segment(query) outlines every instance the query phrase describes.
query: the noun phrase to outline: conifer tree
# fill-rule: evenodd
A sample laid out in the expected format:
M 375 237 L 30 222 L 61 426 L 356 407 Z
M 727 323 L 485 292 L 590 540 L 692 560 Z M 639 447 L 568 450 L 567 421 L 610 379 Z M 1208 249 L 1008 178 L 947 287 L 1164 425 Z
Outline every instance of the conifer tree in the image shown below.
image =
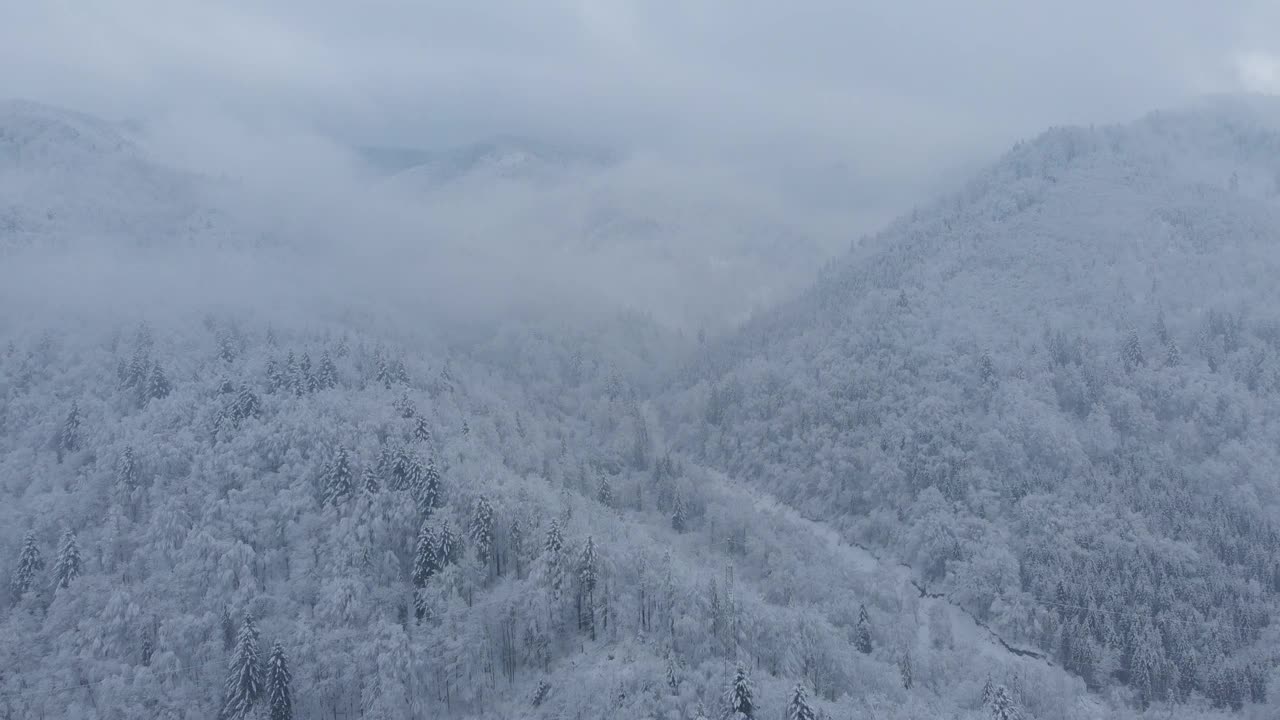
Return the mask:
M 379 473 L 374 465 L 370 464 L 363 469 L 361 484 L 364 491 L 369 494 L 377 494 L 380 490 Z
M 422 415 L 418 415 L 415 422 L 415 426 L 413 434 L 414 439 L 420 443 L 429 444 L 431 440 L 431 434 L 426 417 Z
M 441 566 L 437 540 L 435 531 L 424 522 L 419 534 L 415 545 L 414 562 L 412 579 L 415 590 L 413 595 L 416 616 L 419 621 L 427 614 L 426 596 L 423 590 L 428 580 L 440 570 Z
M 806 691 L 802 683 L 797 683 L 792 693 L 787 709 L 787 720 L 816 720 L 816 715 L 808 703 Z
M 559 598 L 564 588 L 563 540 L 558 519 L 553 518 L 548 528 L 544 544 L 544 560 L 546 567 L 548 585 L 553 597 Z
M 1002 685 L 997 687 L 993 693 L 990 706 L 993 720 L 1020 720 L 1021 714 L 1005 687 Z
M 12 581 L 12 588 L 15 595 L 20 596 L 32 588 L 37 574 L 44 569 L 44 561 L 33 532 L 29 532 L 25 535 L 17 566 Z
M 247 717 L 261 697 L 263 689 L 263 677 L 258 648 L 258 632 L 252 616 L 247 614 L 237 637 L 230 662 L 228 675 L 225 685 L 225 699 L 222 716 L 226 720 L 241 720 Z
M 855 644 L 858 650 L 864 654 L 868 654 L 872 652 L 872 641 L 870 629 L 870 621 L 864 605 L 860 605 L 858 618 L 855 633 Z
M 59 463 L 66 453 L 74 452 L 79 447 L 80 437 L 80 414 L 77 402 L 73 402 L 70 410 L 58 434 L 56 442 Z
M 481 496 L 475 501 L 468 533 L 476 550 L 476 554 L 482 563 L 488 564 L 492 553 L 494 537 L 494 518 L 492 505 L 485 496 Z
M 597 489 L 597 500 L 607 507 L 612 507 L 614 499 L 612 487 L 606 474 L 601 474 Z
M 54 570 L 55 582 L 55 589 L 67 588 L 81 573 L 81 557 L 74 531 L 69 529 L 63 533 Z
M 128 497 L 138 488 L 138 468 L 134 448 L 127 445 L 122 452 L 117 463 L 116 483 L 119 494 Z
M 754 688 L 743 666 L 739 664 L 726 692 L 725 701 L 726 708 L 723 717 L 727 720 L 754 720 L 756 709 L 754 697 Z
M 415 555 L 412 579 L 415 587 L 421 588 L 440 568 L 437 538 L 434 529 L 424 522 L 419 532 L 415 545 Z
M 438 564 L 441 568 L 446 565 L 456 563 L 462 551 L 462 546 L 449 521 L 445 520 L 440 526 L 436 536 Z
M 336 451 L 333 458 L 325 469 L 322 496 L 322 504 L 337 506 L 354 491 L 354 478 L 350 463 L 348 452 L 345 447 L 339 446 Z
M 223 644 L 225 652 L 230 652 L 235 645 L 237 634 L 234 622 L 230 613 L 229 608 L 224 607 L 221 619 L 221 625 Z
M 323 389 L 331 389 L 337 387 L 337 370 L 334 362 L 328 351 L 323 352 L 317 369 L 316 378 L 318 388 Z
M 687 528 L 687 521 L 685 504 L 681 495 L 677 493 L 674 500 L 671 521 L 672 529 L 679 533 L 683 533 Z
M 274 643 L 267 661 L 266 676 L 266 690 L 269 720 L 292 720 L 291 676 L 283 646 L 279 643 Z
M 304 352 L 301 358 L 298 369 L 298 382 L 295 388 L 296 394 L 300 396 L 309 392 L 314 392 L 317 386 L 315 378 L 312 370 L 312 363 L 309 353 Z
M 589 632 L 592 640 L 596 640 L 596 633 L 594 607 L 594 592 L 596 588 L 598 577 L 598 558 L 592 537 L 588 536 L 587 540 L 580 557 L 577 570 L 578 582 L 578 605 L 579 629 Z
M 1131 329 L 1127 335 L 1122 348 L 1122 358 L 1125 369 L 1131 371 L 1140 366 L 1145 365 L 1145 360 L 1139 336 L 1136 329 Z
M 510 555 L 515 564 L 516 577 L 520 578 L 522 568 L 521 564 L 524 551 L 524 528 L 519 516 L 512 520 L 508 533 L 509 539 Z
M 433 511 L 444 504 L 440 475 L 436 467 L 434 457 L 429 457 L 425 466 L 420 473 L 414 476 L 415 482 L 415 502 L 420 515 L 424 518 L 430 516 Z
M 158 361 L 153 366 L 150 374 L 147 380 L 146 397 L 152 400 L 161 399 L 167 397 L 171 391 L 171 384 L 163 368 Z

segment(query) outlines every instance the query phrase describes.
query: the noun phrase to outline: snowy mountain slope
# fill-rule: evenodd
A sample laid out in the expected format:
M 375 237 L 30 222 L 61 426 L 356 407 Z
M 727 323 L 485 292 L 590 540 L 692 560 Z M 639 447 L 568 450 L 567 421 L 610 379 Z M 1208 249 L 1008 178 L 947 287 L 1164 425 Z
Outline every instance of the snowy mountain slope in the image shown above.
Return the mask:
M 0 708 L 13 717 L 191 718 L 277 709 L 285 687 L 298 718 L 712 717 L 751 691 L 757 718 L 781 716 L 801 685 L 810 706 L 830 717 L 985 718 L 1008 704 L 1041 718 L 1126 718 L 1140 714 L 1144 696 L 1090 676 L 1007 648 L 972 615 L 1019 648 L 1057 630 L 1037 595 L 1005 592 L 1013 546 L 1034 528 L 1079 540 L 1079 549 L 1059 557 L 1065 569 L 1098 543 L 1081 525 L 1061 530 L 1068 498 L 1029 494 L 1011 526 L 996 494 L 981 495 L 988 514 L 976 517 L 934 489 L 904 510 L 877 507 L 863 527 L 822 511 L 845 506 L 853 492 L 809 504 L 784 482 L 762 493 L 729 458 L 751 444 L 774 457 L 797 451 L 744 419 L 750 374 L 651 402 L 692 344 L 640 312 L 615 312 L 591 295 L 584 312 L 533 303 L 503 314 L 475 307 L 509 277 L 497 263 L 472 284 L 444 282 L 466 259 L 371 243 L 364 215 L 355 214 L 327 229 L 351 232 L 370 258 L 360 262 L 345 246 L 233 243 L 174 262 L 182 247 L 122 244 L 121 263 L 140 271 L 100 277 L 54 277 L 84 257 L 62 243 L 8 255 L 0 313 L 0 576 Z M 1232 650 L 1219 666 L 1204 663 L 1204 685 L 1223 694 L 1170 707 L 1153 698 L 1150 717 L 1223 717 L 1237 687 L 1247 695 L 1263 655 L 1251 655 L 1249 637 L 1191 638 Z M 1169 541 L 1135 532 L 1121 540 L 1189 573 L 1208 567 L 1219 598 L 1242 589 L 1235 576 L 1208 561 L 1193 524 Z M 816 428 L 835 410 L 817 397 L 802 409 L 783 403 L 774 379 L 765 378 L 777 433 L 805 411 Z M 1252 622 L 1263 602 L 1232 595 L 1225 611 L 1211 604 L 1199 622 Z M 1212 552 L 1231 552 L 1255 520 L 1222 501 L 1230 533 L 1212 538 Z M 65 171 L 107 183 L 119 169 L 95 144 L 89 160 L 69 162 Z M 921 576 L 840 539 L 849 530 L 870 545 L 901 547 Z M 272 234 L 261 216 L 233 203 L 223 210 L 253 238 Z M 921 477 L 950 459 L 950 447 L 929 445 L 920 442 Z M 819 491 L 830 481 L 817 461 L 797 476 Z M 177 212 L 164 197 L 132 197 L 158 214 Z M 840 455 L 840 445 L 801 448 L 822 463 Z M 1108 649 L 1099 667 L 1118 668 L 1131 661 Z M 1013 452 L 984 435 L 983 453 Z M 1266 718 L 1275 701 L 1244 710 Z M 1101 526 L 1112 519 L 1099 509 L 1087 518 Z M 703 416 L 694 422 L 679 414 L 687 405 Z
M 1129 686 L 1137 704 L 1204 696 L 1211 704 L 1236 707 L 1264 697 L 1273 657 L 1269 617 L 1276 610 L 1277 450 L 1273 438 L 1280 436 L 1280 298 L 1271 279 L 1280 271 L 1280 134 L 1271 102 L 1227 99 L 1182 112 L 1160 113 L 1123 127 L 1054 130 L 1015 149 L 962 191 L 903 219 L 827 269 L 813 290 L 761 318 L 707 354 L 688 389 L 668 399 L 674 443 L 879 547 L 888 548 L 1005 635 L 1035 643 L 1096 689 Z
M 246 242 L 245 233 L 216 208 L 216 187 L 210 181 L 155 164 L 135 143 L 103 121 L 76 113 L 23 101 L 0 101 L 0 251 L 51 245 L 91 246 L 180 245 L 206 246 Z

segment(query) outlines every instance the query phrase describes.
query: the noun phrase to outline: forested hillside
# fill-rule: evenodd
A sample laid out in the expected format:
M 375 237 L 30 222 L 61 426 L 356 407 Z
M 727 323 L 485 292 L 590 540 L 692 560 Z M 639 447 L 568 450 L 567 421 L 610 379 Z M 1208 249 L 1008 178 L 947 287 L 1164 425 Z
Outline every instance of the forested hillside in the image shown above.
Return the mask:
M 759 317 L 738 336 L 710 350 L 689 381 L 666 402 L 681 448 L 906 561 L 931 591 L 943 592 L 1009 637 L 1034 644 L 1096 692 L 1126 688 L 1136 708 L 1171 700 L 1236 709 L 1267 699 L 1278 645 L 1272 621 L 1280 591 L 1276 469 L 1280 456 L 1280 223 L 1280 133 L 1276 106 L 1260 101 L 1219 100 L 1188 111 L 1155 114 L 1126 127 L 1055 129 L 1015 149 L 961 191 L 910 214 L 833 264 L 805 297 Z
M 0 115 L 5 183 L 41 198 L 42 181 L 67 189 L 58 212 L 5 194 L 11 225 L 0 225 L 0 600 L 0 717 L 25 718 L 940 718 L 1273 717 L 1273 611 L 1280 582 L 1273 517 L 1280 316 L 1275 316 L 1276 157 L 1269 125 L 1239 109 L 1155 116 L 1128 128 L 1054 131 L 1012 153 L 961 193 L 858 244 L 797 301 L 764 313 L 729 338 L 701 340 L 592 295 L 575 311 L 538 293 L 568 280 L 489 246 L 468 254 L 415 229 L 413 211 L 372 225 L 387 198 L 309 203 L 316 215 L 283 223 L 241 206 L 235 181 L 172 170 L 94 119 L 26 104 Z M 128 196 L 120 206 L 57 179 L 74 176 Z M 93 233 L 104 212 L 122 232 Z M 543 274 L 531 290 L 511 280 Z

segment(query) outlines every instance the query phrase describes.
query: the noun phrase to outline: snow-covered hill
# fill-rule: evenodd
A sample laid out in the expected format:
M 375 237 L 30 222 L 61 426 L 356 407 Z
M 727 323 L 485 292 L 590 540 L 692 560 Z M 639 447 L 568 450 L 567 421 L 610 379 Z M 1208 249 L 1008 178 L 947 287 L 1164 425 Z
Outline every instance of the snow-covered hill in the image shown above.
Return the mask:
M 572 281 L 585 271 L 634 266 L 656 295 L 692 284 L 719 293 L 699 261 L 722 242 L 742 284 L 787 261 L 798 222 L 723 191 L 686 197 L 641 172 L 546 184 L 536 172 L 404 192 L 429 209 L 473 202 L 426 225 L 392 194 L 307 200 L 328 243 L 250 243 L 283 227 L 235 194 L 205 194 L 206 177 L 172 172 L 96 121 L 41 107 L 7 111 L 17 186 L 35 193 L 42 172 L 80 215 L 57 215 L 35 235 L 0 226 L 6 284 L 0 290 L 0 621 L 0 710 L 19 718 L 243 717 L 290 703 L 293 718 L 715 717 L 748 701 L 756 718 L 780 717 L 799 701 L 830 718 L 1064 718 L 1223 717 L 1236 705 L 1260 719 L 1275 713 L 1268 687 L 1276 570 L 1270 521 L 1275 338 L 1266 317 L 1215 305 L 1218 289 L 1268 303 L 1273 295 L 1251 271 L 1268 269 L 1272 200 L 1254 149 L 1270 135 L 1222 111 L 1155 118 L 1129 128 L 1055 132 L 1015 152 L 962 195 L 899 223 L 832 267 L 814 290 L 754 321 L 736 338 L 703 347 L 643 313 L 621 311 Z M 227 244 L 140 243 L 212 197 L 235 231 Z M 511 284 L 513 264 L 579 302 L 479 306 Z M 120 223 L 113 274 L 86 265 L 79 245 L 110 222 Z M 1181 296 L 1147 287 L 1195 258 L 1215 271 Z M 522 256 L 512 217 L 550 228 Z M 604 255 L 561 268 L 593 234 Z M 1136 338 L 1115 324 L 1158 308 Z M 469 234 L 502 242 L 465 255 Z
M 678 445 L 909 562 L 919 575 L 1012 638 L 1035 644 L 1098 690 L 1128 685 L 1140 703 L 1205 696 L 1216 706 L 1236 706 L 1263 697 L 1273 670 L 1280 541 L 1280 445 L 1280 295 L 1273 280 L 1280 271 L 1280 125 L 1274 102 L 1264 99 L 1218 99 L 1187 111 L 1158 113 L 1126 126 L 1054 129 L 1016 148 L 961 191 L 910 214 L 829 267 L 815 287 L 707 353 L 696 384 L 669 399 Z

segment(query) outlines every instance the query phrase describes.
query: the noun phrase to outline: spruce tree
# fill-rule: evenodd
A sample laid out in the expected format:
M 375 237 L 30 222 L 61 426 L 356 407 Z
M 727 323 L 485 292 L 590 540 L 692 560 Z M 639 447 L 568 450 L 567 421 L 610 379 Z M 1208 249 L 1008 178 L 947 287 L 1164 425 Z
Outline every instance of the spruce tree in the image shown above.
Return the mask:
M 54 570 L 55 582 L 55 589 L 67 588 L 80 575 L 81 567 L 81 557 L 74 531 L 69 529 L 63 533 Z
M 672 529 L 679 533 L 683 533 L 688 527 L 685 504 L 681 495 L 677 493 L 674 500 L 671 521 Z
M 1145 365 L 1145 359 L 1142 348 L 1140 339 L 1136 329 L 1131 329 L 1126 336 L 1122 349 L 1122 360 L 1126 370 L 1131 371 L 1140 366 Z
M 1005 687 L 1002 685 L 996 688 L 991 700 L 991 708 L 993 720 L 1020 720 L 1021 714 Z
M 247 614 L 239 632 L 229 665 L 229 671 L 225 686 L 225 699 L 222 716 L 226 720 L 241 720 L 247 717 L 261 697 L 263 688 L 263 678 L 258 649 L 258 632 L 252 616 Z
M 872 653 L 872 642 L 869 617 L 866 611 L 865 605 L 860 605 L 858 618 L 855 633 L 855 644 L 858 650 L 866 655 Z
M 422 517 L 426 518 L 436 509 L 442 506 L 444 502 L 440 475 L 436 467 L 434 457 L 429 457 L 425 466 L 421 471 L 413 476 L 416 483 L 414 487 L 414 497 L 417 509 Z
M 441 524 L 436 536 L 437 563 L 442 568 L 446 565 L 456 563 L 462 551 L 462 546 L 450 523 L 446 520 Z
M 787 707 L 787 720 L 816 720 L 816 714 L 809 705 L 807 699 L 806 691 L 802 683 L 797 683 L 794 689 Z
M 494 517 L 492 505 L 485 496 L 480 496 L 475 502 L 470 523 L 469 534 L 476 551 L 477 558 L 487 565 L 491 559 L 494 537 Z
M 413 434 L 414 439 L 420 443 L 429 444 L 431 440 L 431 434 L 426 417 L 422 415 L 418 415 L 416 419 Z
M 415 553 L 412 579 L 415 587 L 421 588 L 440 568 L 436 534 L 433 528 L 424 522 L 418 535 L 415 545 Z
M 754 688 L 743 666 L 739 664 L 726 692 L 725 701 L 726 708 L 724 714 L 725 720 L 754 720 L 756 709 L 754 697 Z
M 56 442 L 59 463 L 66 453 L 74 452 L 79 447 L 80 439 L 80 413 L 77 402 L 73 402 L 70 410 L 58 434 Z
M 12 588 L 15 595 L 20 596 L 29 590 L 33 586 L 36 575 L 44 569 L 44 561 L 33 532 L 29 532 L 25 535 L 17 566 L 12 581 Z
M 322 355 L 319 364 L 316 375 L 317 386 L 321 389 L 331 389 L 337 387 L 337 371 L 336 366 L 329 353 L 326 350 Z
M 146 394 L 147 398 L 153 400 L 161 399 L 167 397 L 170 393 L 172 388 L 166 373 L 160 363 L 156 362 L 153 366 L 147 381 Z
M 224 607 L 221 619 L 221 626 L 224 652 L 230 652 L 235 644 L 237 633 L 234 622 L 230 613 L 229 608 Z
M 606 474 L 601 474 L 597 489 L 597 500 L 607 507 L 612 507 L 614 500 L 613 490 Z
M 553 518 L 549 526 L 544 543 L 544 561 L 546 566 L 548 586 L 553 596 L 557 598 L 561 595 L 564 585 L 563 538 L 558 520 Z
M 354 478 L 350 463 L 348 452 L 345 447 L 339 446 L 336 451 L 333 458 L 325 469 L 322 496 L 322 505 L 330 505 L 337 506 L 354 491 Z
M 364 491 L 369 494 L 377 494 L 380 490 L 379 473 L 374 465 L 370 464 L 363 469 L 361 485 Z
M 291 675 L 289 670 L 285 653 L 281 643 L 275 642 L 272 648 L 267 662 L 266 675 L 266 690 L 269 716 L 269 720 L 292 720 Z
M 589 631 L 592 640 L 596 640 L 596 633 L 594 611 L 594 591 L 596 587 L 598 578 L 598 558 L 592 537 L 588 537 L 579 560 L 577 571 L 579 592 L 578 601 L 579 630 Z

